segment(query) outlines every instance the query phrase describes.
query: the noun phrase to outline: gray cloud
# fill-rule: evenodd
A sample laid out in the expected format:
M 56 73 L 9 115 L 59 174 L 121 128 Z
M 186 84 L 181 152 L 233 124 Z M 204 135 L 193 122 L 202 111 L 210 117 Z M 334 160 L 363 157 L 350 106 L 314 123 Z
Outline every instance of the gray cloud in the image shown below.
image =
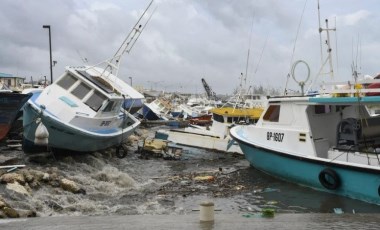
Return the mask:
M 120 76 L 129 83 L 129 77 L 133 77 L 134 85 L 171 90 L 179 90 L 189 92 L 203 92 L 200 79 L 204 77 L 216 93 L 231 93 L 238 84 L 240 73 L 245 72 L 248 48 L 250 52 L 250 59 L 248 71 L 248 83 L 279 88 L 283 88 L 290 68 L 293 46 L 299 21 L 305 1 L 301 0 L 291 1 L 271 0 L 267 1 L 231 0 L 214 1 L 208 0 L 158 0 L 154 3 L 157 9 L 146 29 L 142 34 L 132 51 L 123 58 Z M 133 0 L 125 1 L 117 0 L 107 1 L 83 0 L 79 1 L 67 0 L 63 1 L 49 0 L 1 0 L 0 6 L 2 10 L 0 28 L 0 71 L 26 77 L 32 76 L 36 78 L 49 75 L 48 31 L 41 26 L 47 24 L 52 26 L 53 59 L 59 62 L 54 68 L 55 79 L 64 71 L 64 67 L 70 65 L 83 65 L 82 58 L 87 58 L 90 64 L 95 64 L 110 57 L 114 54 L 145 8 L 149 1 Z M 363 74 L 374 74 L 378 72 L 377 62 L 380 48 L 377 44 L 379 33 L 376 27 L 379 23 L 378 6 L 373 0 L 358 1 L 350 0 L 345 1 L 341 0 L 333 1 L 321 0 L 321 18 L 329 17 L 332 27 L 335 15 L 337 19 L 338 31 L 339 74 L 346 80 L 351 77 L 350 66 L 352 62 L 353 42 L 359 35 L 361 43 L 362 70 Z M 314 75 L 320 67 L 320 55 L 316 1 L 308 1 L 301 26 L 293 61 L 304 58 L 310 65 Z M 291 82 L 290 87 L 297 88 L 295 84 Z

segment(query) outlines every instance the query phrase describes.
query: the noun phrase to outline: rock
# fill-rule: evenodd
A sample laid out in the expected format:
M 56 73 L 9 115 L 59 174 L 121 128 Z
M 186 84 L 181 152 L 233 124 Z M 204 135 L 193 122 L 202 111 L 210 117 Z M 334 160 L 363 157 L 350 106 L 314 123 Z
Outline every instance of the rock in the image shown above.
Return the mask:
M 76 194 L 79 193 L 86 194 L 86 192 L 85 190 L 80 188 L 76 182 L 75 184 L 75 182 L 64 178 L 64 179 L 61 180 L 61 187 L 65 190 Z
M 42 181 L 47 182 L 49 181 L 50 177 L 51 176 L 47 173 L 44 173 L 42 179 Z
M 14 173 L 5 173 L 7 174 L 3 174 L 0 178 L 1 183 L 12 183 L 17 182 L 21 184 L 25 184 L 25 179 L 23 175 L 22 174 Z
M 140 138 L 137 136 L 133 134 L 131 135 L 127 138 L 128 143 L 129 142 L 135 142 L 139 141 Z
M 207 181 L 209 182 L 214 181 L 215 177 L 213 176 L 197 176 L 193 178 L 195 179 L 193 180 L 198 181 Z
M 7 218 L 7 217 L 4 212 L 0 209 L 0 219 L 4 219 Z
M 6 207 L 2 209 L 2 210 L 7 217 L 12 218 L 19 218 L 20 216 L 18 212 L 14 209 L 9 207 Z
M 30 194 L 25 187 L 21 185 L 17 182 L 13 182 L 15 183 L 9 183 L 6 185 L 6 189 L 11 190 L 17 193 L 25 195 L 30 196 Z
M 46 204 L 50 207 L 49 208 L 53 209 L 55 211 L 59 212 L 63 210 L 63 207 L 59 204 L 56 202 L 52 200 L 46 200 L 45 203 Z
M 35 211 L 31 210 L 18 210 L 19 216 L 21 218 L 25 218 L 36 217 L 37 215 L 37 213 Z
M 45 173 L 41 171 L 37 170 L 30 169 L 28 170 L 23 171 L 23 175 L 24 175 L 26 181 L 29 182 L 33 182 L 31 181 L 37 182 L 42 181 L 43 177 Z
M 4 208 L 4 207 L 8 207 L 10 205 L 8 205 L 2 200 L 0 200 L 0 210 Z

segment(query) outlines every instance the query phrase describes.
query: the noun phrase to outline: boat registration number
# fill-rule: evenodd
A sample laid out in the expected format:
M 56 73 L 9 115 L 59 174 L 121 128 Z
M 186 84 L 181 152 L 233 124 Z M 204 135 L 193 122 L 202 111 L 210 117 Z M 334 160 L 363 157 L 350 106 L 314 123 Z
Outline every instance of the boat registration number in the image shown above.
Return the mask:
M 277 142 L 282 142 L 284 137 L 284 133 L 271 132 L 267 132 L 267 140 L 271 140 Z
M 100 125 L 101 126 L 109 126 L 111 122 L 112 121 L 102 121 Z

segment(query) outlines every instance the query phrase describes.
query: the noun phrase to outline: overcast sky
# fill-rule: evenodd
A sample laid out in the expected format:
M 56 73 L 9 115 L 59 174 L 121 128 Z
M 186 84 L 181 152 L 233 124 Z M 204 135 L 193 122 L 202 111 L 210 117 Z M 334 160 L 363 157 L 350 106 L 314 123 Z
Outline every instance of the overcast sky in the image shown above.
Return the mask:
M 154 4 L 157 8 L 152 18 L 130 53 L 123 57 L 119 77 L 129 83 L 131 76 L 134 86 L 173 91 L 200 93 L 204 91 L 200 80 L 204 77 L 213 90 L 219 94 L 231 93 L 239 84 L 239 76 L 246 71 L 248 50 L 250 51 L 247 84 L 283 89 L 293 61 L 302 59 L 309 64 L 313 79 L 321 67 L 320 43 L 318 29 L 318 21 L 317 0 L 296 0 L 289 1 L 277 0 L 155 0 Z M 148 4 L 151 0 L 112 0 L 106 1 L 84 0 L 0 0 L 0 72 L 36 79 L 46 76 L 50 79 L 48 30 L 41 28 L 44 24 L 51 25 L 53 58 L 58 63 L 53 68 L 54 79 L 58 78 L 69 65 L 79 66 L 84 64 L 82 60 L 86 58 L 89 64 L 95 64 L 113 56 Z M 380 31 L 379 0 L 320 0 L 322 27 L 325 27 L 324 19 L 328 18 L 330 27 L 337 27 L 337 33 L 331 33 L 334 57 L 335 80 L 349 80 L 352 76 L 351 66 L 354 60 L 360 73 L 374 76 L 380 71 Z M 296 73 L 300 79 L 304 78 L 305 66 L 301 66 Z M 289 87 L 295 89 L 299 88 L 290 80 Z M 328 48 L 323 45 L 323 52 Z

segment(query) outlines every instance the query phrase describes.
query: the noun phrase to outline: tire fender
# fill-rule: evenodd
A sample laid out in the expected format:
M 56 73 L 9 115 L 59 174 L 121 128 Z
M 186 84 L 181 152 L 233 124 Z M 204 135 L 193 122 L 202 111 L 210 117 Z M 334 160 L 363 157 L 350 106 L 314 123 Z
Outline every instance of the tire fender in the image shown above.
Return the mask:
M 325 168 L 320 172 L 318 177 L 320 182 L 324 188 L 331 190 L 335 190 L 340 187 L 341 182 L 340 179 L 339 175 L 332 169 L 330 168 Z

